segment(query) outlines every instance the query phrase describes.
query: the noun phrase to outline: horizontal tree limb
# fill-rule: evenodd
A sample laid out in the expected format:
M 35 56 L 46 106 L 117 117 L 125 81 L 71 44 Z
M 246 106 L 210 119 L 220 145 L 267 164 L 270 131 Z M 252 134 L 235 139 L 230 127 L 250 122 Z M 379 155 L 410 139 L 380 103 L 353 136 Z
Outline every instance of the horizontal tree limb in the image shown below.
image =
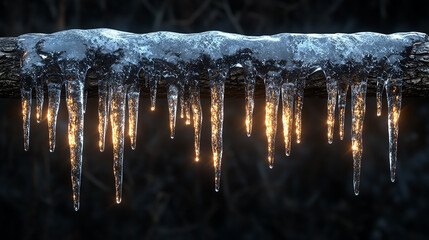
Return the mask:
M 429 40 L 415 43 L 409 55 L 402 63 L 403 75 L 403 96 L 408 97 L 422 97 L 429 96 Z M 0 97 L 7 98 L 18 98 L 20 95 L 20 52 L 18 48 L 16 37 L 5 37 L 0 39 Z M 225 93 L 226 97 L 244 97 L 244 79 L 242 69 L 238 68 L 232 68 L 225 83 Z M 306 81 L 305 95 L 319 97 L 326 96 L 326 83 L 324 75 L 322 71 L 317 71 L 308 77 Z M 85 87 L 88 92 L 89 97 L 95 97 L 97 94 L 97 80 L 95 72 L 91 68 L 88 72 Z M 200 78 L 201 97 L 210 97 L 208 76 L 203 74 Z M 264 86 L 262 78 L 256 78 L 255 97 L 264 97 Z M 368 94 L 375 94 L 376 76 L 370 76 L 368 83 Z M 160 81 L 158 91 L 158 96 L 166 96 L 165 81 Z M 144 88 L 141 93 L 144 97 L 149 95 L 149 90 Z M 140 81 L 144 81 L 144 74 L 141 74 Z

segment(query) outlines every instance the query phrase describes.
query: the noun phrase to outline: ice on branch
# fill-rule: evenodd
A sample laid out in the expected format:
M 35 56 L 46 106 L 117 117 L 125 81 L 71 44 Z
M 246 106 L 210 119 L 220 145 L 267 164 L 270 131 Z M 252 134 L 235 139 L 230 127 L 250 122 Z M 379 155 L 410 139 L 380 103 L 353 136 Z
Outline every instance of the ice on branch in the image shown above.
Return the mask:
M 201 107 L 199 74 L 209 72 L 211 104 L 210 114 L 213 161 L 215 172 L 215 190 L 219 192 L 223 147 L 223 129 L 225 80 L 231 67 L 243 68 L 244 82 L 245 94 L 245 116 L 244 126 L 249 137 L 252 132 L 255 86 L 257 77 L 265 81 L 265 121 L 268 144 L 268 163 L 271 168 L 274 162 L 276 133 L 279 101 L 282 95 L 282 118 L 286 155 L 290 154 L 292 133 L 295 132 L 296 142 L 300 144 L 303 127 L 302 115 L 305 85 L 309 75 L 322 68 L 326 76 L 328 143 L 334 140 L 335 110 L 339 112 L 339 136 L 343 140 L 346 101 L 348 89 L 351 88 L 353 173 L 355 194 L 359 193 L 363 121 L 365 113 L 366 79 L 373 70 L 379 79 L 377 83 L 377 115 L 381 114 L 382 91 L 385 87 L 388 101 L 389 156 L 392 182 L 395 178 L 398 125 L 400 112 L 402 78 L 400 72 L 401 63 L 415 42 L 426 40 L 428 35 L 420 33 L 398 33 L 388 35 L 368 32 L 351 34 L 293 34 L 285 33 L 268 36 L 247 36 L 214 31 L 192 34 L 184 34 L 169 32 L 158 32 L 143 34 L 135 34 L 108 29 L 70 30 L 49 34 L 25 34 L 18 37 L 18 44 L 22 54 L 20 71 L 24 144 L 24 149 L 29 151 L 29 144 L 32 95 L 36 98 L 36 122 L 41 122 L 45 83 L 48 90 L 48 103 L 47 119 L 49 134 L 49 151 L 55 151 L 56 122 L 62 87 L 65 87 L 67 108 L 69 113 L 68 133 L 69 139 L 73 201 L 75 210 L 79 208 L 82 160 L 84 116 L 86 105 L 85 77 L 89 68 L 94 69 L 98 78 L 98 115 L 99 149 L 104 152 L 106 131 L 110 117 L 113 146 L 113 168 L 117 203 L 122 199 L 125 118 L 128 112 L 129 134 L 132 149 L 136 148 L 140 91 L 144 89 L 150 93 L 150 109 L 155 110 L 157 89 L 168 89 L 168 97 L 171 137 L 174 137 L 176 121 L 177 105 L 180 104 L 180 118 L 184 118 L 187 125 L 193 122 L 194 132 L 195 161 L 200 161 L 200 142 L 203 115 Z M 139 82 L 140 71 L 144 75 L 145 85 Z

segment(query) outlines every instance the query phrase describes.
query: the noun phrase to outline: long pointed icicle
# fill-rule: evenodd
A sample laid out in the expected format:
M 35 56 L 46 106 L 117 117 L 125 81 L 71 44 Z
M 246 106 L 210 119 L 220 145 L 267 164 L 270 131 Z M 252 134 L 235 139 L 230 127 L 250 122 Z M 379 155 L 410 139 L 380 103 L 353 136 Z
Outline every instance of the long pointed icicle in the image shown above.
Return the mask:
M 61 84 L 57 83 L 49 83 L 47 84 L 48 90 L 48 102 L 49 100 L 48 107 L 47 118 L 48 122 L 49 138 L 49 150 L 50 152 L 54 152 L 56 144 L 56 133 L 57 117 L 60 103 L 61 93 Z
M 285 152 L 286 156 L 290 156 L 291 146 L 293 115 L 293 105 L 295 90 L 294 84 L 292 83 L 284 83 L 282 86 L 282 112 L 283 128 L 284 136 L 285 148 Z
M 277 72 L 273 72 L 269 72 L 266 80 L 265 81 L 265 96 L 266 104 L 265 109 L 266 113 L 265 118 L 266 131 L 268 146 L 268 159 L 269 167 L 273 168 L 274 159 L 275 153 L 275 139 L 277 128 L 277 121 L 278 109 L 280 94 L 280 81 L 281 75 Z
M 224 109 L 224 84 L 226 73 L 210 70 L 210 81 L 211 103 L 211 141 L 213 156 L 213 161 L 215 172 L 215 191 L 218 192 L 220 188 L 221 169 L 221 165 L 223 150 L 223 131 Z
M 394 76 L 389 78 L 386 85 L 386 89 L 388 109 L 388 121 L 389 143 L 389 156 L 390 174 L 390 178 L 393 183 L 396 177 L 397 153 L 398 129 L 398 121 L 400 116 L 402 93 L 402 80 L 400 76 Z
M 109 105 L 108 97 L 109 93 L 108 89 L 108 85 L 107 81 L 104 80 L 106 79 L 102 79 L 98 81 L 98 116 L 99 122 L 98 126 L 99 140 L 99 146 L 100 152 L 104 152 L 105 148 L 105 137 L 108 119 Z
M 341 81 L 338 84 L 338 98 L 339 118 L 339 132 L 340 140 L 343 140 L 344 138 L 344 130 L 345 114 L 345 110 L 347 98 L 347 94 L 349 86 L 348 83 Z
M 129 129 L 128 133 L 130 138 L 131 150 L 135 150 L 136 146 L 137 134 L 138 116 L 139 100 L 139 92 L 140 94 L 138 87 L 134 86 L 129 86 L 127 90 L 128 110 L 128 117 Z
M 245 94 L 246 108 L 245 106 L 246 116 L 245 122 L 246 128 L 246 133 L 248 137 L 250 137 L 252 132 L 253 119 L 254 103 L 255 78 L 254 70 L 252 65 L 250 61 L 247 61 L 245 65 L 247 69 L 246 70 L 246 74 L 244 79 L 245 83 Z
M 21 103 L 22 107 L 23 127 L 24 146 L 24 150 L 27 151 L 29 150 L 30 127 L 31 110 L 32 102 L 32 89 L 27 89 L 29 88 L 22 87 L 21 90 Z
M 299 143 L 301 142 L 302 126 L 302 113 L 304 94 L 305 82 L 305 78 L 299 78 L 296 83 L 295 85 L 296 89 L 295 98 L 295 114 L 294 112 L 295 122 L 296 142 Z
M 329 76 L 327 76 L 326 79 L 327 83 L 326 84 L 328 97 L 327 106 L 327 131 L 328 143 L 332 145 L 333 139 L 333 135 L 335 123 L 335 119 L 336 101 L 338 89 L 337 85 L 337 81 L 333 79 Z
M 113 154 L 113 167 L 115 183 L 116 202 L 119 204 L 122 199 L 123 173 L 123 165 L 124 143 L 124 136 L 125 114 L 125 109 L 126 93 L 125 88 L 122 83 L 113 82 L 110 90 L 111 99 L 110 110 L 110 119 L 112 130 Z
M 194 132 L 194 136 L 195 156 L 195 161 L 199 163 L 200 155 L 200 140 L 201 136 L 202 120 L 202 112 L 199 87 L 197 81 L 195 81 L 192 91 L 192 108 L 193 114 Z
M 37 81 L 35 89 L 36 97 L 36 122 L 39 123 L 41 122 L 42 118 L 43 111 L 44 95 L 44 91 L 42 82 Z
M 82 163 L 83 141 L 84 113 L 83 114 L 84 104 L 84 92 L 83 90 L 84 86 L 83 82 L 79 79 L 72 79 L 67 81 L 66 91 L 67 93 L 67 107 L 69 115 L 68 134 L 70 152 L 71 170 L 71 176 L 73 195 L 73 203 L 75 211 L 79 210 L 80 204 L 80 191 L 81 181 Z
M 384 86 L 384 81 L 382 76 L 378 76 L 377 79 L 376 97 L 377 105 L 377 116 L 381 116 L 382 110 L 382 98 Z
M 351 87 L 352 101 L 351 105 L 352 109 L 352 142 L 353 164 L 353 184 L 355 196 L 359 194 L 360 179 L 361 165 L 361 159 L 363 150 L 362 135 L 363 125 L 365 113 L 366 103 L 366 93 L 367 85 L 366 80 L 358 83 L 354 83 Z
M 169 116 L 170 134 L 170 138 L 173 139 L 174 139 L 175 135 L 176 119 L 177 110 L 178 96 L 178 90 L 176 86 L 177 85 L 171 84 L 168 87 L 167 97 L 168 103 Z

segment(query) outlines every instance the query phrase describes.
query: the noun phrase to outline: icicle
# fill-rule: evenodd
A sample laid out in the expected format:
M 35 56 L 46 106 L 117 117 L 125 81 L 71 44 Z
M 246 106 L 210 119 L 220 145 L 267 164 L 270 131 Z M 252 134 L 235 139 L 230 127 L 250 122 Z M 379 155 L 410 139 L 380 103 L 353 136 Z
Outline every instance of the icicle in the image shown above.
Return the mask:
M 376 99 L 377 103 L 377 116 L 381 116 L 382 108 L 382 99 L 384 84 L 385 86 L 384 81 L 382 76 L 378 76 L 377 79 Z
M 114 172 L 115 184 L 116 201 L 119 205 L 122 199 L 123 171 L 123 165 L 124 143 L 124 135 L 125 113 L 125 102 L 126 96 L 124 87 L 122 83 L 113 82 L 110 89 L 111 98 L 110 109 L 110 119 L 112 130 L 113 154 L 113 168 Z
M 60 101 L 61 95 L 61 84 L 57 83 L 49 83 L 47 84 L 48 90 L 48 110 L 47 115 L 49 134 L 49 148 L 50 152 L 54 152 L 56 143 L 56 132 L 57 118 Z
M 213 160 L 215 171 L 215 191 L 218 192 L 220 187 L 221 167 L 221 163 L 223 151 L 223 140 L 222 138 L 224 114 L 224 84 L 226 73 L 213 70 L 210 70 L 210 80 L 211 102 L 211 141 L 213 156 Z
M 157 86 L 158 82 L 159 74 L 155 74 L 155 76 L 151 76 L 151 78 L 149 82 L 150 91 L 151 111 L 155 111 L 156 105 Z
M 362 139 L 362 134 L 366 103 L 366 93 L 367 85 L 366 80 L 358 83 L 354 83 L 351 87 L 352 101 L 351 105 L 352 109 L 352 141 L 353 163 L 353 182 L 355 196 L 359 194 L 360 177 L 361 165 L 361 160 L 363 148 Z
M 180 118 L 183 119 L 185 115 L 185 92 L 184 83 L 180 83 L 179 99 L 180 105 Z
M 390 177 L 392 182 L 394 182 L 396 176 L 397 154 L 398 128 L 398 121 L 400 116 L 402 93 L 402 77 L 398 75 L 399 76 L 389 76 L 386 86 L 387 101 L 388 107 L 388 121 L 389 143 L 389 153 L 390 173 Z
M 108 94 L 109 96 L 108 88 L 108 84 L 106 80 L 101 78 L 98 82 L 98 116 L 99 122 L 98 126 L 99 138 L 99 146 L 100 152 L 104 152 L 105 146 L 105 137 L 108 119 L 109 104 L 110 100 L 108 102 Z
M 273 168 L 274 159 L 275 151 L 275 139 L 277 128 L 277 118 L 279 101 L 280 91 L 280 74 L 277 72 L 270 71 L 265 81 L 265 94 L 266 104 L 265 109 L 266 113 L 265 118 L 266 132 L 268 144 L 268 159 L 269 167 Z
M 177 109 L 178 95 L 178 91 L 177 87 L 173 84 L 170 84 L 168 88 L 167 96 L 168 102 L 169 117 L 170 127 L 170 138 L 173 139 L 174 139 L 175 134 L 176 118 Z
M 135 150 L 136 146 L 138 118 L 139 96 L 139 90 L 137 86 L 133 85 L 129 86 L 127 91 L 128 105 L 128 110 L 129 120 L 128 118 L 129 126 L 129 134 L 131 146 L 131 150 Z
M 282 112 L 283 128 L 284 136 L 285 148 L 285 152 L 286 156 L 290 156 L 291 146 L 292 129 L 293 115 L 293 104 L 295 91 L 295 87 L 293 83 L 284 83 L 282 86 Z
M 295 114 L 294 112 L 295 120 L 296 141 L 298 143 L 302 142 L 301 141 L 302 125 L 302 113 L 304 94 L 305 82 L 305 78 L 299 78 L 296 83 L 295 85 L 296 89 L 295 100 Z
M 195 81 L 192 91 L 192 96 L 191 94 L 192 102 L 193 119 L 194 127 L 194 135 L 195 155 L 195 161 L 198 162 L 200 158 L 200 140 L 201 136 L 202 116 L 203 118 L 202 113 L 200 95 L 200 91 L 199 86 L 197 81 Z
M 21 100 L 22 108 L 23 126 L 24 146 L 24 150 L 27 151 L 29 150 L 30 126 L 31 107 L 32 105 L 32 91 L 30 87 L 30 89 L 24 88 L 26 87 L 21 87 Z
M 41 81 L 39 81 L 41 80 L 37 81 L 35 89 L 36 97 L 36 119 L 37 123 L 40 123 L 42 119 L 43 106 L 44 98 L 44 94 L 43 85 Z
M 67 92 L 67 107 L 69 115 L 68 132 L 69 146 L 70 150 L 71 172 L 71 176 L 73 195 L 73 202 L 75 211 L 79 210 L 80 202 L 80 193 L 81 179 L 82 163 L 83 141 L 84 113 L 83 115 L 84 103 L 83 97 L 84 93 L 83 89 L 85 84 L 79 79 L 71 79 L 67 81 L 66 94 Z
M 339 83 L 338 81 L 338 98 L 339 118 L 339 132 L 340 140 L 343 140 L 344 138 L 344 131 L 345 111 L 347 97 L 347 94 L 349 86 L 349 84 L 344 81 L 340 81 Z
M 246 105 L 245 109 L 246 113 L 246 117 L 245 121 L 246 129 L 247 136 L 250 137 L 251 136 L 253 121 L 254 100 L 255 80 L 254 67 L 253 67 L 251 62 L 247 60 L 245 64 L 246 68 L 246 74 L 244 79 L 245 83 L 245 97 Z
M 185 95 L 185 115 L 186 119 L 185 123 L 186 125 L 190 125 L 191 121 L 191 97 L 189 93 L 189 89 L 188 89 L 187 93 L 189 94 Z
M 333 135 L 335 123 L 335 115 L 336 101 L 338 89 L 337 88 L 337 81 L 331 78 L 331 76 L 327 76 L 326 79 L 327 83 L 326 84 L 328 96 L 327 107 L 327 124 L 328 126 L 327 131 L 328 143 L 332 145 L 333 139 Z

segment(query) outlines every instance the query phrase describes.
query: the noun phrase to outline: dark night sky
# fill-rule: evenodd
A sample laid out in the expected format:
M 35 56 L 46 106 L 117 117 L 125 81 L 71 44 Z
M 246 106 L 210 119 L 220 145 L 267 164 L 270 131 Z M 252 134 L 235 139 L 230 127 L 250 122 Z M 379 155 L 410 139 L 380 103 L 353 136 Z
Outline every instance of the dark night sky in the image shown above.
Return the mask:
M 275 168 L 269 170 L 266 161 L 266 139 L 264 129 L 264 100 L 256 100 L 254 123 L 254 133 L 251 138 L 246 137 L 244 126 L 244 99 L 227 99 L 225 103 L 224 154 L 221 191 L 214 193 L 210 142 L 209 99 L 203 101 L 202 163 L 193 163 L 193 130 L 178 119 L 175 141 L 169 139 L 167 100 L 159 99 L 156 113 L 149 112 L 149 99 L 141 99 L 137 150 L 131 152 L 128 139 L 125 144 L 124 199 L 120 206 L 114 203 L 111 143 L 103 154 L 97 150 L 97 99 L 89 99 L 88 111 L 85 117 L 85 135 L 81 209 L 76 214 L 72 208 L 67 139 L 67 112 L 64 101 L 60 107 L 56 153 L 49 153 L 48 148 L 46 119 L 39 124 L 32 121 L 30 151 L 24 152 L 22 145 L 21 105 L 18 99 L 0 99 L 0 211 L 1 237 L 7 239 L 215 239 L 428 239 L 427 218 L 429 211 L 429 116 L 428 99 L 404 98 L 400 123 L 397 183 L 390 183 L 388 165 L 387 111 L 384 102 L 383 117 L 376 118 L 375 97 L 370 95 L 367 102 L 367 113 L 365 118 L 361 192 L 358 197 L 354 196 L 352 186 L 352 157 L 350 149 L 350 110 L 347 106 L 345 141 L 340 141 L 336 133 L 333 145 L 328 145 L 326 139 L 326 99 L 306 97 L 304 101 L 303 124 L 303 140 L 301 144 L 292 143 L 292 157 L 284 157 L 280 122 L 278 127 Z M 204 0 L 168 1 L 141 0 L 127 1 L 101 0 L 45 1 L 4 0 L 0 2 L 0 36 L 14 36 L 30 32 L 51 32 L 73 28 L 91 28 L 106 27 L 141 33 L 160 30 L 187 32 L 218 30 L 254 35 L 288 32 L 343 32 L 374 31 L 386 33 L 401 31 L 414 31 L 429 32 L 429 16 L 426 1 L 346 1 L 342 0 L 320 1 L 308 0 L 294 1 L 255 0 L 227 1 Z

